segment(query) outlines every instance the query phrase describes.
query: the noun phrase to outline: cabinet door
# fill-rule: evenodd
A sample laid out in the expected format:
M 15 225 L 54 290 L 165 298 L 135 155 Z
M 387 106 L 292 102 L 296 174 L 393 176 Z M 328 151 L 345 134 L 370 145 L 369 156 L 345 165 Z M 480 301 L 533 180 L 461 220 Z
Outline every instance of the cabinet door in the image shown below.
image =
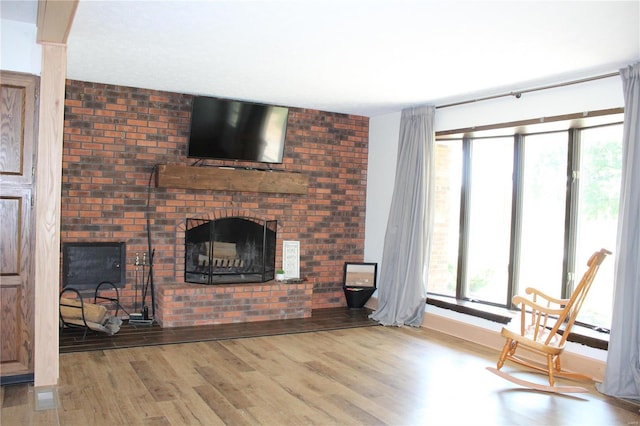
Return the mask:
M 31 195 L 29 189 L 10 189 L 3 186 L 0 195 L 0 216 L 1 220 L 0 233 L 0 332 L 1 336 L 0 349 L 0 372 L 1 376 L 32 373 L 32 348 L 34 321 L 33 314 L 33 285 L 29 262 L 30 256 L 30 237 Z
M 33 185 L 34 158 L 35 112 L 35 96 L 36 77 L 8 72 L 0 72 L 1 100 L 1 116 L 0 121 L 2 141 L 0 147 L 0 184 L 5 185 Z
M 0 156 L 0 376 L 7 376 L 33 374 L 34 290 L 32 256 L 32 232 L 33 224 L 32 205 L 34 189 L 34 180 L 32 172 L 34 162 L 35 136 L 35 102 L 37 77 L 14 73 L 0 72 L 0 131 L 1 135 Z

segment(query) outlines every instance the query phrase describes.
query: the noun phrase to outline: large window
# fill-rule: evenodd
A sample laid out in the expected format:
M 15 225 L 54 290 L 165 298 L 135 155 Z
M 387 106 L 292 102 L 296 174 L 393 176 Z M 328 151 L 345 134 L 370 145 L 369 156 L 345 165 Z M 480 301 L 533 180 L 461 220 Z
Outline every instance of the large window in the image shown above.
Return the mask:
M 480 300 L 504 305 L 507 292 L 511 220 L 513 160 L 514 149 L 512 140 L 508 138 L 483 139 L 482 143 L 471 144 L 468 158 L 472 159 L 469 169 L 469 177 L 467 181 L 466 224 L 465 228 L 466 240 L 466 265 L 463 283 L 463 296 L 473 300 Z
M 520 210 L 519 267 L 516 272 L 517 290 L 535 287 L 556 298 L 562 297 L 561 282 L 563 277 L 567 180 L 567 157 L 568 153 L 567 134 L 563 132 L 551 134 L 525 136 L 522 148 L 524 156 L 521 186 L 522 201 Z
M 429 291 L 442 295 L 451 296 L 456 296 L 460 207 L 460 194 L 462 175 L 462 143 L 458 140 L 437 142 L 435 146 L 435 185 L 436 201 L 434 211 L 434 234 L 429 272 Z
M 436 195 L 435 222 L 428 285 L 429 293 L 509 308 L 512 296 L 528 287 L 536 287 L 555 297 L 567 297 L 586 269 L 586 263 L 590 255 L 601 248 L 615 250 L 621 166 L 622 126 L 609 117 L 610 123 L 541 132 L 532 131 L 489 137 L 481 135 L 458 138 L 439 138 L 436 147 Z M 589 325 L 608 329 L 610 325 L 615 253 L 604 262 L 578 320 Z
M 577 215 L 575 260 L 578 279 L 587 267 L 586 260 L 592 252 L 591 248 L 599 245 L 614 252 L 610 259 L 606 259 L 597 275 L 591 290 L 578 316 L 578 321 L 589 323 L 609 329 L 612 311 L 615 255 L 618 211 L 621 181 L 622 147 L 622 125 L 586 129 L 580 133 L 579 188 Z

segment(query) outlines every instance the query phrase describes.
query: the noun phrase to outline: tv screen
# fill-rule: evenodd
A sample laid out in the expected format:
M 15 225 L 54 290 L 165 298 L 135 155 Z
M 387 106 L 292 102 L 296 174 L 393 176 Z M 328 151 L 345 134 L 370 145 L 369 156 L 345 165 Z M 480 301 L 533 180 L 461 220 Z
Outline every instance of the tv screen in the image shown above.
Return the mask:
M 191 127 L 187 156 L 192 158 L 236 160 L 269 163 L 282 163 L 288 115 L 288 108 L 205 97 L 194 97 L 192 106 Z

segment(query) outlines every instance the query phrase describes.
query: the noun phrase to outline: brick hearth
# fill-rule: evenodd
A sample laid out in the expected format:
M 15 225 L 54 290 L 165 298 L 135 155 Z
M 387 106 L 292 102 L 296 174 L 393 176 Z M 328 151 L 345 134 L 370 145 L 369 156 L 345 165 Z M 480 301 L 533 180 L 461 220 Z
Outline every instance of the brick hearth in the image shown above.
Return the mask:
M 261 284 L 208 285 L 188 284 L 178 284 L 164 285 L 158 290 L 157 303 L 158 312 L 155 318 L 162 327 L 174 327 L 288 319 L 311 317 L 312 307 L 313 283 L 289 284 L 269 282 Z

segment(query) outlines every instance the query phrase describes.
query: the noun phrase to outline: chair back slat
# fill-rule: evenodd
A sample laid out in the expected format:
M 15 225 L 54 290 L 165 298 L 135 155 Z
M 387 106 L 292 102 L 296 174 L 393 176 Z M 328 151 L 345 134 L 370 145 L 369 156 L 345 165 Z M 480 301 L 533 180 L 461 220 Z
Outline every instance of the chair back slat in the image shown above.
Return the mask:
M 612 253 L 604 248 L 592 255 L 587 263 L 588 267 L 581 280 L 572 293 L 566 304 L 562 313 L 558 318 L 547 339 L 545 344 L 549 344 L 554 335 L 558 332 L 561 326 L 566 322 L 562 336 L 559 342 L 560 347 L 565 343 L 572 327 L 591 287 L 597 272 L 602 262 L 606 256 Z

